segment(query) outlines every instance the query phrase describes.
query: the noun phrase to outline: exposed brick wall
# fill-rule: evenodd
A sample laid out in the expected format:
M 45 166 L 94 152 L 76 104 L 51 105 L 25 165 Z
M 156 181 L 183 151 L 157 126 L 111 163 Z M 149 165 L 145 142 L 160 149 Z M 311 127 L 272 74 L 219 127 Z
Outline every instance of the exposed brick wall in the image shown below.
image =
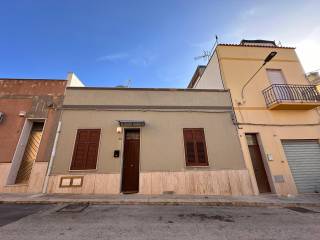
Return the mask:
M 5 112 L 5 119 L 0 125 L 0 163 L 11 162 L 26 118 L 45 119 L 46 122 L 39 150 L 36 161 L 41 161 L 45 162 L 49 160 L 55 136 L 57 126 L 59 119 L 60 111 L 55 108 L 62 104 L 62 103 L 67 81 L 63 80 L 26 80 L 0 79 L 0 112 Z M 20 111 L 26 111 L 26 117 L 19 116 Z
M 60 96 L 64 94 L 64 92 L 67 82 L 66 80 L 17 80 L 11 79 L 3 80 L 5 79 L 0 79 L 0 95 L 47 95 Z

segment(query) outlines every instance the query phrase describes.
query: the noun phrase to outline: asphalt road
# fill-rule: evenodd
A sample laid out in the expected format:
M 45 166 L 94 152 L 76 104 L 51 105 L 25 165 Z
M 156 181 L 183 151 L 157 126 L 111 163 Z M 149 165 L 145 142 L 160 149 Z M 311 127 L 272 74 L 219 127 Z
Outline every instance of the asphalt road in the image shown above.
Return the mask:
M 29 215 L 37 212 L 41 210 L 46 209 L 49 207 L 45 205 L 31 204 L 24 204 L 20 205 L 12 204 L 0 204 L 0 227 L 10 223 L 18 220 Z
M 71 207 L 65 208 L 61 205 L 52 205 L 48 206 L 38 205 L 0 205 L 0 240 L 17 239 L 21 240 L 70 239 L 80 240 L 85 239 L 149 239 L 185 239 L 217 239 L 221 240 L 226 239 L 278 239 L 309 239 L 320 239 L 320 209 L 315 208 L 303 209 L 267 208 L 239 207 L 213 207 L 191 206 L 140 206 L 134 205 L 126 206 L 98 205 L 79 207 Z

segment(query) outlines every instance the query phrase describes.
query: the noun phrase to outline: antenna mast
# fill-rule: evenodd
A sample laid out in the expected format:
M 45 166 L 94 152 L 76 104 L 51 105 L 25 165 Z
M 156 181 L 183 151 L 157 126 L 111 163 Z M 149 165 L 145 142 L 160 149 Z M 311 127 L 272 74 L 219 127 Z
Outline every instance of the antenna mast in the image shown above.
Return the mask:
M 193 59 L 196 60 L 203 59 L 205 62 L 207 59 L 207 63 L 209 61 L 215 48 L 218 44 L 218 37 L 219 36 L 215 35 L 215 42 L 211 50 L 210 51 L 206 50 L 203 50 L 203 55 L 198 56 Z
M 131 88 L 130 87 L 132 81 L 129 79 L 127 82 L 127 88 Z

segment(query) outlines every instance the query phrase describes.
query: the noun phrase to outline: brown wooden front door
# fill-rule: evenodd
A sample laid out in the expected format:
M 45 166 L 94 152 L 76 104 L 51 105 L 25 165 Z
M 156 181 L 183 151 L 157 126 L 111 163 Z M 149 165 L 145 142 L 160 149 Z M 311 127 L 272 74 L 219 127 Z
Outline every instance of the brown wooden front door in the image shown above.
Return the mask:
M 246 137 L 250 154 L 251 159 L 256 179 L 258 187 L 260 193 L 266 193 L 271 192 L 271 191 L 267 176 L 262 157 L 256 134 L 246 134 Z
M 122 183 L 122 193 L 137 193 L 139 190 L 139 166 L 140 144 L 140 129 L 126 129 L 125 132 L 124 149 L 123 156 L 123 160 Z

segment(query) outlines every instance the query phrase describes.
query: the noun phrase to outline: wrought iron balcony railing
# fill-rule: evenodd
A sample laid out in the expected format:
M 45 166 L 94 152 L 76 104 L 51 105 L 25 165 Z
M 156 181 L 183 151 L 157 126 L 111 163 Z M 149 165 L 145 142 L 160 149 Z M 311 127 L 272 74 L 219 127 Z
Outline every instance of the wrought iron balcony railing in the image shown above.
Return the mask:
M 280 84 L 273 84 L 262 91 L 267 105 L 270 109 L 273 105 L 282 104 L 303 104 L 301 103 L 308 104 L 313 104 L 320 103 L 320 94 L 317 90 L 315 85 L 302 85 Z

